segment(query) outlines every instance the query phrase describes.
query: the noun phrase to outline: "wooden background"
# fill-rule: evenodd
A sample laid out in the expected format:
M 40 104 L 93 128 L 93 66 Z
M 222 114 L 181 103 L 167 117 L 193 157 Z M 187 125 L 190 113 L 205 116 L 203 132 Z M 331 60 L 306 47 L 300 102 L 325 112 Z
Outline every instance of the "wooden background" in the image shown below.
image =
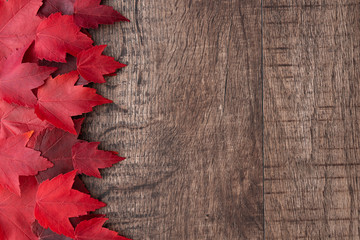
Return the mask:
M 96 44 L 109 44 L 106 53 L 129 65 L 104 85 L 95 86 L 103 95 L 114 100 L 114 104 L 96 108 L 95 112 L 87 116 L 83 138 L 102 141 L 102 149 L 117 151 L 128 159 L 103 172 L 104 180 L 86 178 L 86 182 L 93 194 L 109 205 L 102 211 L 110 217 L 108 227 L 130 238 L 163 240 L 180 239 L 192 240 L 213 239 L 225 240 L 244 239 L 359 239 L 359 188 L 360 104 L 360 47 L 360 0 L 129 0 L 108 0 L 103 3 L 113 6 L 129 18 L 132 22 L 101 27 L 94 32 Z

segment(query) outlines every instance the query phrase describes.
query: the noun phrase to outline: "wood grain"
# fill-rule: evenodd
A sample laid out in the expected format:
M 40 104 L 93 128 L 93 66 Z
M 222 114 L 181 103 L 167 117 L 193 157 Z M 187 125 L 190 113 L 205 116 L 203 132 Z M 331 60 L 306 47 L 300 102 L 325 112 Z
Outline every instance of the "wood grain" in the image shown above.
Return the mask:
M 218 1 L 192 0 L 176 1 L 123 1 L 106 2 L 126 14 L 133 21 L 129 24 L 103 26 L 94 33 L 97 44 L 108 44 L 107 53 L 130 65 L 117 76 L 103 86 L 96 86 L 102 94 L 114 100 L 115 104 L 99 108 L 88 117 L 83 135 L 88 140 L 101 140 L 103 149 L 120 151 L 128 160 L 104 172 L 104 180 L 85 179 L 92 193 L 110 205 L 103 211 L 110 216 L 109 227 L 135 239 L 359 239 L 359 134 L 359 75 L 360 3 L 354 0 L 308 0 Z
M 359 239 L 359 134 L 359 108 L 360 104 L 359 87 L 359 56 L 360 28 L 359 24 L 360 8 L 359 1 L 349 0 L 331 0 L 327 1 L 315 0 L 290 1 L 286 0 L 264 0 L 263 10 L 264 72 L 264 149 L 265 239 Z
M 96 44 L 109 44 L 106 53 L 129 65 L 114 78 L 110 78 L 106 84 L 95 86 L 104 96 L 114 100 L 114 104 L 98 108 L 88 116 L 82 136 L 88 140 L 102 141 L 102 149 L 118 151 L 129 159 L 103 172 L 104 179 L 85 178 L 86 183 L 93 195 L 109 204 L 103 211 L 110 217 L 108 227 L 134 239 L 263 239 L 262 98 L 261 65 L 261 0 L 238 1 L 230 0 L 213 1 L 203 0 L 166 0 L 129 1 L 114 1 L 103 1 L 126 15 L 133 22 L 102 27 L 93 32 Z

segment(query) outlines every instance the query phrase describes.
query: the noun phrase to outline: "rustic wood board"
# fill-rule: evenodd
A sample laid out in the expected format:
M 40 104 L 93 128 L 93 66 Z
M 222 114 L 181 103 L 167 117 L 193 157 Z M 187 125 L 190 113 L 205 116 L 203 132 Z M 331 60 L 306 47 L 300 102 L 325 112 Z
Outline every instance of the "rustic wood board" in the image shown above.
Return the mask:
M 360 8 L 359 1 L 351 0 L 304 0 L 298 1 L 280 0 L 276 1 L 264 0 L 263 5 L 264 103 L 264 179 L 265 239 L 359 239 L 359 138 L 360 134 L 358 112 L 360 104 L 359 91 L 359 56 L 360 28 L 359 24 Z
M 83 135 L 86 139 L 102 141 L 102 149 L 118 151 L 129 159 L 104 172 L 104 180 L 88 178 L 84 179 L 94 195 L 109 204 L 103 211 L 110 217 L 108 227 L 135 239 L 359 239 L 359 164 L 358 155 L 360 130 L 357 111 L 360 105 L 359 84 L 360 3 L 354 0 L 255 0 L 226 0 L 216 1 L 194 0 L 164 0 L 130 1 L 104 1 L 125 14 L 133 22 L 102 27 L 94 32 L 96 44 L 109 44 L 106 53 L 130 65 L 104 85 L 95 87 L 103 94 L 114 100 L 114 104 L 98 108 L 87 118 Z
M 261 1 L 163 0 L 103 1 L 126 15 L 133 22 L 102 27 L 94 33 L 96 44 L 109 44 L 106 53 L 129 65 L 104 85 L 95 86 L 104 96 L 114 100 L 114 104 L 97 108 L 94 113 L 88 115 L 82 136 L 88 140 L 102 141 L 102 149 L 117 151 L 129 159 L 103 172 L 104 180 L 85 178 L 86 183 L 93 195 L 108 203 L 108 207 L 102 211 L 110 217 L 108 227 L 134 239 L 263 239 L 263 233 L 262 98 L 261 65 Z

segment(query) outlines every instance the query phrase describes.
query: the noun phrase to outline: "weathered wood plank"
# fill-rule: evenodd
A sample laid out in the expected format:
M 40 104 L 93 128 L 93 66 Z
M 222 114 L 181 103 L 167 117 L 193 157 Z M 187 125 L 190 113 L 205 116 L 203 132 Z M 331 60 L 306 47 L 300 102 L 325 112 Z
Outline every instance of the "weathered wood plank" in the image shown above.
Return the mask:
M 359 239 L 359 136 L 360 132 L 358 110 L 360 105 L 359 84 L 359 56 L 360 28 L 359 24 L 360 8 L 359 2 L 354 0 L 333 0 L 329 1 L 313 0 L 290 1 L 286 0 L 264 0 L 264 26 L 264 145 L 265 173 L 264 177 L 265 199 L 265 239 Z
M 115 78 L 111 78 L 106 85 L 96 86 L 100 93 L 114 100 L 114 104 L 97 108 L 94 113 L 88 115 L 83 136 L 89 140 L 101 140 L 103 149 L 118 151 L 129 159 L 104 172 L 104 180 L 87 178 L 86 182 L 93 194 L 109 204 L 104 211 L 110 218 L 109 227 L 135 239 L 263 239 L 262 146 L 261 35 L 261 0 L 236 1 L 228 0 L 217 1 L 199 0 L 166 0 L 128 1 L 104 1 L 113 6 L 133 21 L 128 24 L 117 24 L 113 26 L 104 26 L 94 32 L 96 44 L 109 44 L 106 53 L 130 65 Z

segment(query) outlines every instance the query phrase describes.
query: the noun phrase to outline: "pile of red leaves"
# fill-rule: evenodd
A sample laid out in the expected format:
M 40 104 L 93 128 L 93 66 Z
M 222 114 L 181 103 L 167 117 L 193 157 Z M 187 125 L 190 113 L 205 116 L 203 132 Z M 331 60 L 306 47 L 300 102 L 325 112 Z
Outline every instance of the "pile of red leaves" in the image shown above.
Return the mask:
M 103 216 L 89 213 L 103 207 L 104 203 L 91 197 L 78 176 L 80 174 L 101 178 L 99 169 L 106 168 L 124 159 L 117 156 L 116 152 L 98 150 L 99 143 L 91 143 L 78 139 L 83 118 L 75 117 L 91 111 L 94 106 L 112 102 L 96 93 L 95 89 L 84 86 L 90 82 L 105 83 L 104 75 L 113 75 L 117 69 L 126 66 L 117 62 L 111 57 L 102 55 L 105 46 L 94 46 L 90 34 L 83 28 L 97 28 L 99 24 L 111 24 L 117 21 L 129 21 L 111 7 L 100 4 L 100 0 L 0 0 L 0 220 L 0 239 L 13 240 L 44 239 L 126 239 L 115 232 L 102 227 L 107 219 Z

